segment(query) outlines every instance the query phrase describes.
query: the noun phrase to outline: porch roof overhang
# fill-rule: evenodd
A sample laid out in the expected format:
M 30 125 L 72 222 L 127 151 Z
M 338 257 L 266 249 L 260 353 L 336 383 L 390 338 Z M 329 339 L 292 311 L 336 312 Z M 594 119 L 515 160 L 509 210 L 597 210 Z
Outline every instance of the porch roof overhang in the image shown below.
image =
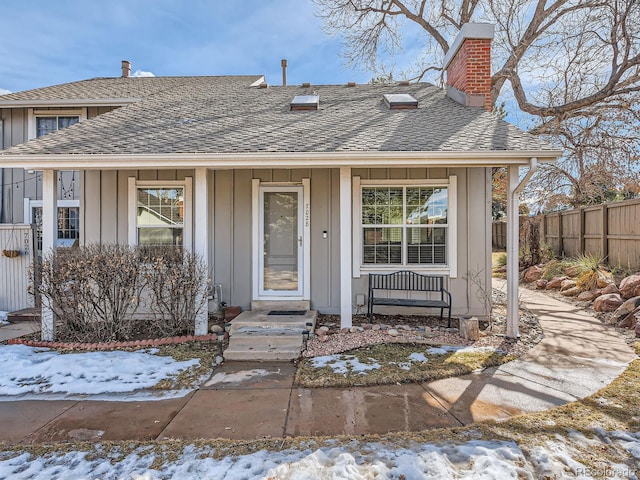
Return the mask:
M 355 167 L 385 168 L 436 167 L 479 167 L 526 166 L 534 156 L 540 163 L 555 161 L 563 153 L 559 150 L 521 151 L 484 151 L 399 151 L 289 152 L 229 153 L 132 154 L 128 155 L 106 154 L 0 154 L 0 167 L 9 168 L 21 168 L 29 170 L 91 170 L 108 169 L 112 170 L 196 168 L 225 169 L 277 168 L 336 168 L 346 166 Z

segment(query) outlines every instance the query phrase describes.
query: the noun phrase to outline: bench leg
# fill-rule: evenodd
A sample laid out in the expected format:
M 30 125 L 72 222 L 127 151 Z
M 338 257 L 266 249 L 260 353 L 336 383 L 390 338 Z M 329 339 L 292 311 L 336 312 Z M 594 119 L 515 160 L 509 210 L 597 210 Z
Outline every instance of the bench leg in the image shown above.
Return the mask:
M 451 307 L 449 307 L 448 310 L 448 324 L 447 328 L 451 328 Z

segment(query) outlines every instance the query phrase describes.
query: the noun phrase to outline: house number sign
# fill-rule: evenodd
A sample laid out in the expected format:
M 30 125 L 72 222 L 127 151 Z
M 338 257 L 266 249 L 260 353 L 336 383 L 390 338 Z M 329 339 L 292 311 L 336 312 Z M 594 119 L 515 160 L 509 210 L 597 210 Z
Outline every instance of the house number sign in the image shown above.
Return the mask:
M 310 210 L 309 203 L 305 203 L 304 215 L 305 223 L 305 227 L 309 227 L 310 225 Z
M 24 244 L 24 254 L 29 256 L 30 252 L 30 238 L 31 232 L 29 231 L 25 231 L 23 236 Z

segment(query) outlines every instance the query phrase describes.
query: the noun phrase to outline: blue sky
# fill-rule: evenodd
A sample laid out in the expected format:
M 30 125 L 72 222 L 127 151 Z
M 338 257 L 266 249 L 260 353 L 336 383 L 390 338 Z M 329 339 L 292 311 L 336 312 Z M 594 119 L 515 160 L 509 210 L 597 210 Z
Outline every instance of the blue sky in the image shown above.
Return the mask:
M 288 84 L 298 84 L 303 82 L 322 83 L 368 82 L 373 75 L 367 71 L 346 70 L 339 55 L 341 40 L 328 36 L 322 29 L 321 20 L 315 17 L 313 4 L 307 0 L 86 0 L 1 0 L 0 5 L 0 22 L 3 40 L 0 44 L 0 91 L 18 91 L 93 77 L 120 76 L 120 62 L 124 59 L 132 61 L 132 71 L 151 72 L 156 75 L 197 75 L 264 74 L 270 84 L 281 83 L 280 59 L 288 58 Z

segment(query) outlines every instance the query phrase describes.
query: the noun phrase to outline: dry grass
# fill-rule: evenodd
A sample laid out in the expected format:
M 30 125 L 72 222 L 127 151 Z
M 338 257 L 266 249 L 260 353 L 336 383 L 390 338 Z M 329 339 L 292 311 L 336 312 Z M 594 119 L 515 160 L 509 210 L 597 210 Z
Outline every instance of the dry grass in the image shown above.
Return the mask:
M 199 365 L 186 369 L 176 376 L 161 381 L 153 388 L 159 390 L 188 389 L 198 387 L 202 382 L 203 378 L 210 376 L 215 366 L 215 358 L 218 352 L 218 346 L 217 342 L 189 342 L 183 344 L 160 346 L 157 355 L 170 356 L 177 361 L 181 361 L 190 360 L 196 358 L 200 360 Z
M 340 354 L 341 358 L 346 355 L 354 356 L 362 363 L 373 364 L 372 359 L 379 364 L 380 368 L 367 371 L 364 375 L 351 370 L 344 374 L 334 372 L 330 366 L 315 368 L 312 363 L 312 359 L 304 359 L 298 366 L 294 382 L 299 386 L 308 388 L 365 386 L 430 381 L 470 373 L 477 370 L 506 363 L 514 358 L 510 356 L 493 351 L 452 352 L 442 355 L 426 355 L 427 346 L 423 345 L 385 343 L 365 347 Z M 410 362 L 409 355 L 414 352 L 425 353 L 428 362 Z

